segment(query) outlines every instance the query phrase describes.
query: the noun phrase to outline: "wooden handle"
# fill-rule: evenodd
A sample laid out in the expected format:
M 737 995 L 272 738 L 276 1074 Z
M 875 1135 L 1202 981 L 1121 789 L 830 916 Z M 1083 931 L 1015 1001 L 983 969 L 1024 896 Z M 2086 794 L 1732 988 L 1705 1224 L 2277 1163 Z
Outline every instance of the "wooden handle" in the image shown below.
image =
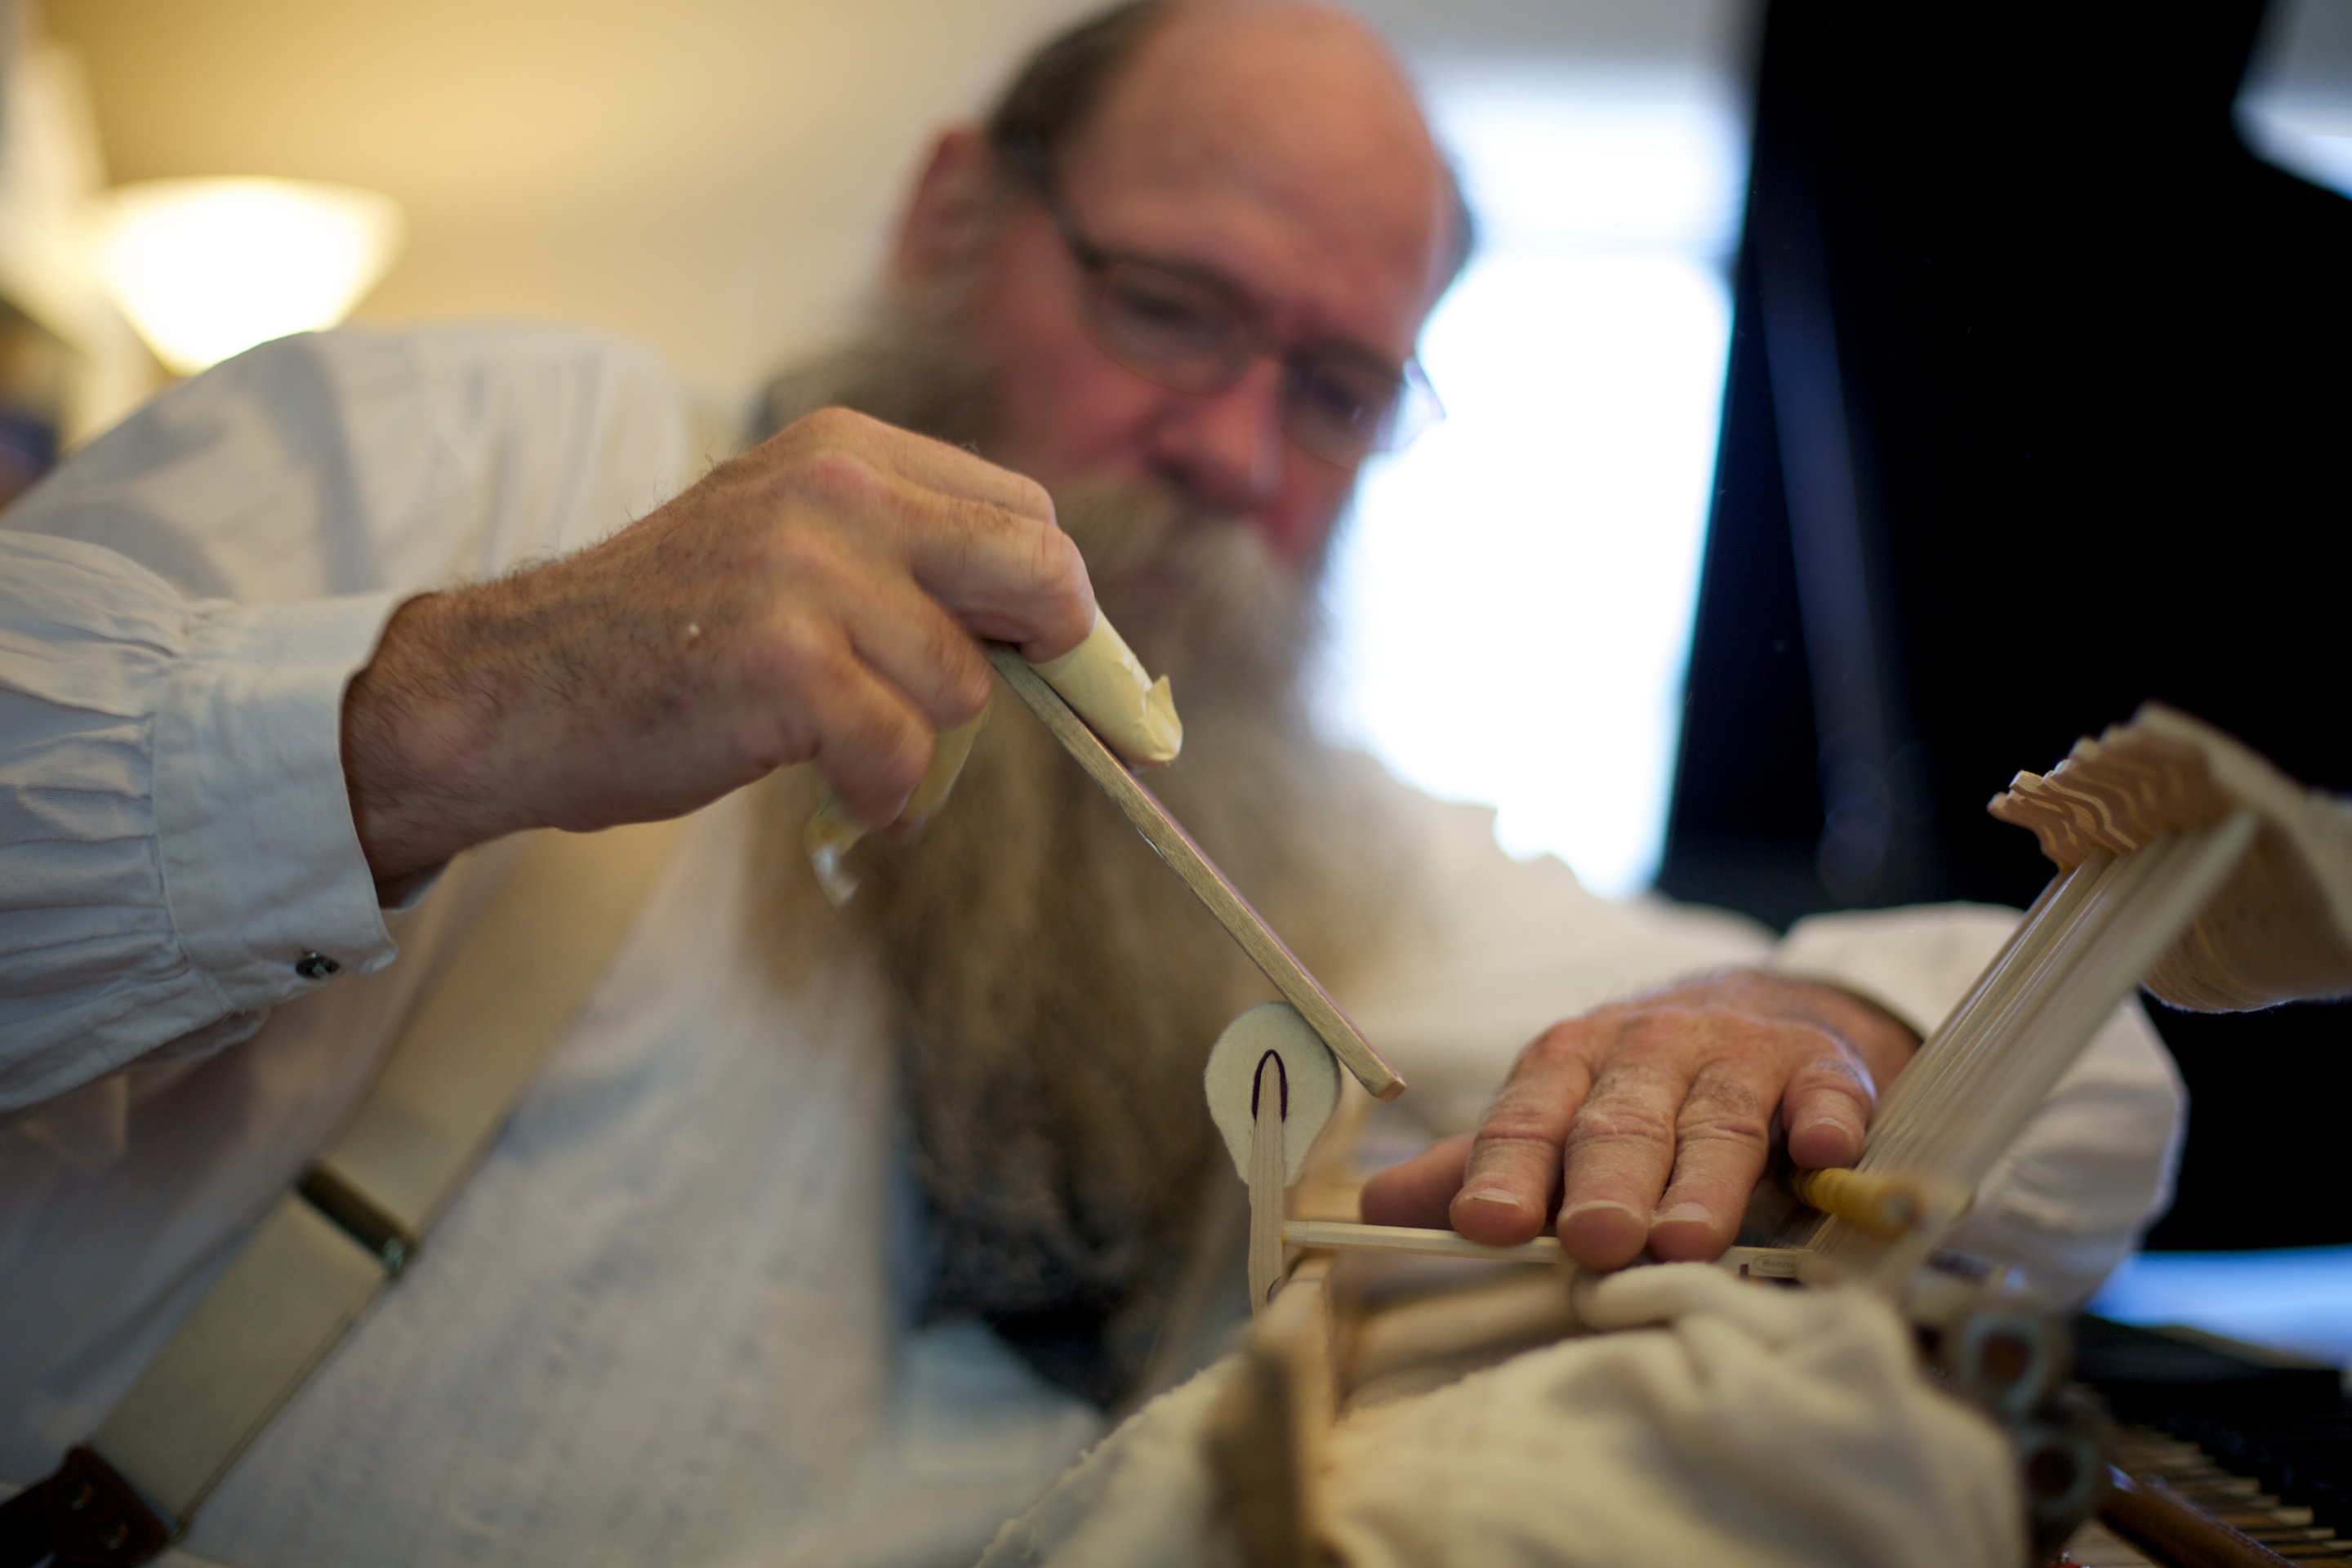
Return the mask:
M 1376 1226 L 1349 1221 L 1286 1220 L 1280 1228 L 1283 1241 L 1307 1248 L 1344 1250 L 1352 1249 L 1407 1253 L 1490 1261 L 1560 1263 L 1566 1258 L 1557 1238 L 1546 1236 L 1518 1246 L 1493 1247 L 1479 1244 L 1451 1230 Z
M 1358 1250 L 1415 1254 L 1485 1261 L 1565 1264 L 1569 1261 L 1557 1237 L 1544 1235 L 1522 1245 L 1493 1247 L 1480 1244 L 1448 1229 L 1389 1226 L 1333 1220 L 1286 1219 L 1280 1230 L 1285 1243 L 1313 1250 Z M 1805 1255 L 1802 1249 L 1734 1246 L 1712 1261 L 1717 1268 L 1741 1278 L 1797 1279 Z
M 1906 1176 L 1835 1167 L 1814 1170 L 1792 1170 L 1786 1173 L 1783 1184 L 1794 1197 L 1816 1209 L 1882 1235 L 1899 1236 L 1936 1224 L 1939 1228 L 1967 1204 L 1931 1194 L 1927 1185 Z
M 998 672 L 1206 908 L 1354 1077 L 1378 1100 L 1392 1100 L 1403 1091 L 1404 1080 L 1371 1049 L 1332 999 L 1168 812 L 1013 648 L 992 644 L 989 655 Z

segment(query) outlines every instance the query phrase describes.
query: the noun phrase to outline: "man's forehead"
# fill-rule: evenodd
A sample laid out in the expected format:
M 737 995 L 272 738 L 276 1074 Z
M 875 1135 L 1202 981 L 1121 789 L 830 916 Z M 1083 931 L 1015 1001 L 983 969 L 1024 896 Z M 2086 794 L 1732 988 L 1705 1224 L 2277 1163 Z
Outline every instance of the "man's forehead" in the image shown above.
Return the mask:
M 1448 213 L 1444 172 L 1409 84 L 1376 37 L 1346 14 L 1274 0 L 1212 0 L 1182 7 L 1143 47 L 1064 161 L 1066 188 L 1103 243 L 1184 253 L 1234 273 L 1276 308 L 1351 319 L 1313 324 L 1391 339 L 1401 328 L 1408 343 L 1441 269 Z

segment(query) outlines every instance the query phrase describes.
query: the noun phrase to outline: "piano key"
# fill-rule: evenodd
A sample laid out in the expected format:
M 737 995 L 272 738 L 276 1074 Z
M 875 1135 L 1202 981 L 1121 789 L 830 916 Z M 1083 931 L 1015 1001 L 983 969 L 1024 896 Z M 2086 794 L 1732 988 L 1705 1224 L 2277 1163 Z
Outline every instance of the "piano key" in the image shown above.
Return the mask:
M 2352 1531 L 2352 1403 L 2346 1398 L 2340 1373 L 2333 1367 L 2190 1331 L 2141 1329 L 2086 1317 L 2077 1324 L 2077 1376 L 2102 1394 L 2123 1422 L 2112 1445 L 2115 1462 L 2129 1476 L 2159 1481 L 2178 1500 L 2249 1539 L 2274 1561 L 2352 1564 L 2352 1542 L 2338 1532 Z

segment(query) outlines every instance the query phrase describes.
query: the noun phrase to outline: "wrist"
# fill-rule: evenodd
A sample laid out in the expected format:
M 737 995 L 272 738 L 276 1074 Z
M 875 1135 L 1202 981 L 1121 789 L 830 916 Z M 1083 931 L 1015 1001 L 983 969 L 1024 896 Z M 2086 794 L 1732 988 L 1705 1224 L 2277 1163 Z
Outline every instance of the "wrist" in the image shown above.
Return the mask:
M 466 657 L 467 601 L 470 593 L 425 595 L 402 604 L 389 621 L 371 659 L 345 688 L 341 725 L 343 763 L 353 824 L 378 883 L 393 882 L 439 864 L 463 849 L 532 825 L 499 763 L 501 701 L 486 662 Z
M 1765 1012 L 1810 1023 L 1843 1039 L 1861 1058 L 1882 1093 L 1922 1043 L 1920 1037 L 1906 1022 L 1870 997 L 1827 979 L 1760 969 L 1728 971 L 1723 977 Z

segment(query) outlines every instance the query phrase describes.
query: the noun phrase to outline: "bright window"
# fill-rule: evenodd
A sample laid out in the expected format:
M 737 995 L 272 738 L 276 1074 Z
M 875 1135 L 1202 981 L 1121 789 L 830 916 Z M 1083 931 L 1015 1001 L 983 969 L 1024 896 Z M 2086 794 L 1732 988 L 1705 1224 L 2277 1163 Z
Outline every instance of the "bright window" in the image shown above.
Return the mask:
M 1746 124 L 1727 89 L 1698 75 L 1594 71 L 1548 75 L 1455 72 L 1428 84 L 1433 115 L 1458 163 L 1484 229 L 1481 253 L 1427 326 L 1422 353 L 1449 416 L 1407 452 L 1370 467 L 1330 578 L 1336 639 L 1328 710 L 1338 732 L 1370 747 L 1405 779 L 1442 796 L 1496 805 L 1498 839 L 1513 854 L 1559 853 L 1596 891 L 1625 896 L 1649 885 L 1662 846 L 1731 324 L 1727 276 L 1745 178 Z

